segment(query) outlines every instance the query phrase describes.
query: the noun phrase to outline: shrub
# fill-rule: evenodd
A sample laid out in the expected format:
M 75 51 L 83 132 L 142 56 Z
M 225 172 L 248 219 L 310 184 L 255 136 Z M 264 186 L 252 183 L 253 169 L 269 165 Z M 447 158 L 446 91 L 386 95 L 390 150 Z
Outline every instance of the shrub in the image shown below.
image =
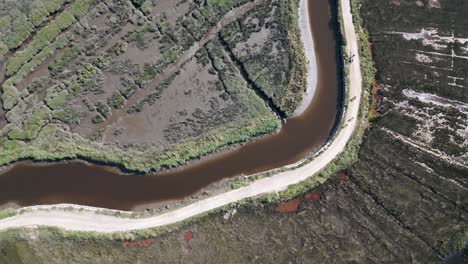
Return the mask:
M 110 116 L 110 110 L 109 106 L 105 103 L 101 101 L 98 101 L 96 104 L 96 108 L 97 112 L 101 114 L 102 116 L 106 118 Z
M 54 62 L 48 67 L 51 72 L 56 73 L 66 66 L 74 59 L 78 56 L 80 50 L 76 47 L 72 47 L 64 50 L 62 54 L 56 58 Z
M 3 146 L 5 150 L 10 150 L 15 149 L 17 145 L 17 141 L 15 140 L 9 140 L 5 142 Z
M 118 92 L 114 92 L 112 96 L 108 98 L 108 104 L 117 109 L 122 107 L 123 106 L 125 102 L 125 98 Z
M 20 94 L 16 88 L 10 81 L 11 80 L 7 80 L 3 85 L 2 87 L 3 93 L 2 97 L 3 107 L 8 110 L 12 108 L 18 101 L 20 96 Z
M 75 16 L 80 17 L 86 14 L 89 9 L 90 6 L 93 1 L 94 0 L 76 0 L 71 6 L 70 5 L 69 12 Z
M 52 113 L 52 117 L 57 120 L 59 120 L 67 124 L 78 124 L 79 120 L 87 115 L 88 114 L 84 111 L 80 111 L 70 107 L 71 108 L 66 108 L 58 110 L 54 110 Z
M 57 26 L 60 30 L 63 30 L 67 28 L 72 25 L 75 21 L 76 20 L 74 16 L 68 12 L 64 11 L 61 15 L 56 18 L 55 22 Z
M 122 83 L 126 88 L 125 89 L 121 91 L 121 93 L 124 97 L 128 99 L 129 98 L 133 95 L 135 94 L 139 87 L 138 86 L 138 85 L 131 81 L 123 80 Z
M 6 45 L 11 49 L 13 49 L 19 47 L 30 34 L 33 28 L 33 24 L 29 22 L 26 16 L 22 13 L 18 11 L 17 13 L 15 12 L 8 17 L 12 20 L 12 26 L 10 29 L 11 35 L 8 36 L 5 41 Z
M 8 48 L 7 45 L 0 41 L 0 59 L 8 52 Z
M 146 81 L 153 79 L 156 75 L 157 73 L 156 71 L 150 64 L 146 63 L 144 65 L 144 69 L 143 74 L 141 78 L 141 80 Z
M 48 12 L 52 13 L 62 8 L 63 3 L 69 0 L 46 0 L 48 1 L 43 1 L 45 2 L 45 6 L 48 11 Z
M 92 123 L 96 124 L 100 123 L 104 121 L 104 117 L 103 119 L 102 115 L 99 114 L 95 116 L 91 119 Z
M 12 130 L 8 133 L 8 137 L 13 140 L 29 140 L 34 139 L 41 128 L 43 126 L 48 122 L 50 116 L 47 111 L 42 110 L 38 110 L 36 113 L 32 114 L 32 116 L 27 119 L 22 127 L 17 127 Z
M 30 16 L 30 20 L 34 26 L 37 26 L 41 24 L 49 14 L 49 12 L 45 6 L 39 6 L 41 7 L 36 7 L 33 12 Z
M 6 73 L 10 76 L 17 72 L 23 64 L 30 60 L 33 56 L 49 45 L 50 41 L 57 37 L 57 36 L 61 31 L 66 29 L 72 25 L 76 20 L 75 16 L 80 16 L 85 13 L 89 6 L 92 0 L 76 0 L 70 7 L 68 11 L 65 11 L 59 15 L 51 22 L 46 26 L 41 29 L 36 35 L 28 46 L 24 50 L 17 52 L 8 65 Z M 28 22 L 27 23 L 31 24 L 32 29 L 32 24 Z
M 17 211 L 12 209 L 8 209 L 4 210 L 0 210 L 0 219 L 4 218 L 11 217 L 17 214 Z
M 147 1 L 144 2 L 141 6 L 141 10 L 145 15 L 149 15 L 151 13 L 152 7 L 153 7 L 152 2 L 147 0 Z
M 23 65 L 17 73 L 11 78 L 14 84 L 16 84 L 20 82 L 24 76 L 31 72 L 38 66 L 48 58 L 54 54 L 57 49 L 62 48 L 65 46 L 68 41 L 68 39 L 65 35 L 61 35 L 63 36 L 58 37 L 56 41 L 49 46 L 45 48 L 35 56 L 33 58 L 31 61 Z
M 68 92 L 67 90 L 63 90 L 55 96 L 46 98 L 46 104 L 52 109 L 57 109 L 63 107 L 70 97 Z

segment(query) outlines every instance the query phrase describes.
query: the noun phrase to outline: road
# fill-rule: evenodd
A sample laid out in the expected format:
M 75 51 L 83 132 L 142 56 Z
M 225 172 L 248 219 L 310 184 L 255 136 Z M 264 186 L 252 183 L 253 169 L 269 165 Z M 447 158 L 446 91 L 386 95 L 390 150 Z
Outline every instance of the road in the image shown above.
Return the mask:
M 43 206 L 31 207 L 29 212 L 0 220 L 0 230 L 15 227 L 53 226 L 67 230 L 86 231 L 92 231 L 104 233 L 152 228 L 172 224 L 237 201 L 262 194 L 280 191 L 286 189 L 289 185 L 296 184 L 310 177 L 325 167 L 338 155 L 342 152 L 354 132 L 358 118 L 359 106 L 361 100 L 362 84 L 359 56 L 355 56 L 354 62 L 350 64 L 349 74 L 349 98 L 356 97 L 346 110 L 344 120 L 351 120 L 346 127 L 342 128 L 326 149 L 311 162 L 299 168 L 274 175 L 270 177 L 258 180 L 247 186 L 211 197 L 181 208 L 154 217 L 139 219 L 131 219 L 95 214 L 93 209 L 81 212 L 75 211 L 70 212 L 58 209 L 52 209 L 53 206 Z M 348 45 L 347 50 L 348 54 L 358 54 L 358 45 L 350 8 L 350 0 L 341 0 L 344 23 L 345 37 Z M 49 211 L 38 210 L 38 208 L 47 208 Z

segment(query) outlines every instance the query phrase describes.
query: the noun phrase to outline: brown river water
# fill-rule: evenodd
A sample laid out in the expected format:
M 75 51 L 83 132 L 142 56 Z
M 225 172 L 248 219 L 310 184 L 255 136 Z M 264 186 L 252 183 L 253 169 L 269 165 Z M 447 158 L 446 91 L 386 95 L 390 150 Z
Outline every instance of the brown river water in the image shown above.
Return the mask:
M 43 204 L 70 203 L 125 210 L 129 210 L 135 207 L 158 202 L 181 199 L 189 196 L 212 183 L 243 174 L 247 175 L 283 166 L 297 161 L 316 150 L 328 140 L 338 122 L 342 98 L 341 94 L 342 85 L 338 51 L 339 44 L 336 40 L 336 4 L 334 0 L 309 0 L 309 10 L 316 54 L 318 75 L 316 92 L 312 102 L 304 113 L 297 117 L 288 119 L 278 134 L 264 137 L 235 149 L 219 153 L 198 161 L 193 162 L 183 168 L 157 174 L 141 175 L 120 174 L 115 170 L 105 166 L 68 163 L 50 163 L 46 164 L 18 163 L 0 175 L 0 206 L 12 203 L 22 206 Z M 333 7 L 330 14 L 329 6 Z

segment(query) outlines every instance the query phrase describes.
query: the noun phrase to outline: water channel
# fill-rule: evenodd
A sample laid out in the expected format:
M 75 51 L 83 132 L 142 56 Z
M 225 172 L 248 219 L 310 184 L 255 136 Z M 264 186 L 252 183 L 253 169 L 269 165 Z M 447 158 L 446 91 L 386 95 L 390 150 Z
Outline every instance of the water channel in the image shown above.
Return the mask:
M 317 85 L 314 98 L 303 114 L 286 120 L 278 134 L 266 136 L 237 148 L 215 154 L 178 169 L 156 174 L 140 175 L 123 174 L 104 166 L 64 162 L 40 164 L 29 162 L 20 162 L 0 174 L 0 205 L 12 203 L 22 206 L 43 204 L 70 203 L 125 210 L 129 210 L 138 206 L 164 201 L 182 199 L 217 181 L 243 174 L 247 175 L 283 166 L 298 161 L 321 146 L 329 139 L 340 115 L 342 97 L 341 68 L 339 64 L 339 44 L 337 40 L 336 4 L 334 0 L 309 0 L 310 26 L 313 34 L 317 67 Z

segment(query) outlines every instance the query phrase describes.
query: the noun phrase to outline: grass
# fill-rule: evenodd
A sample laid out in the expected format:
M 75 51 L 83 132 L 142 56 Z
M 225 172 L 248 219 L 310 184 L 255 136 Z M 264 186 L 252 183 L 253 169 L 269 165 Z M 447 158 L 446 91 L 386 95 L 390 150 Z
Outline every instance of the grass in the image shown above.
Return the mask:
M 8 52 L 8 47 L 4 43 L 0 41 L 0 61 L 3 60 L 3 56 Z
M 215 6 L 223 9 L 226 8 L 233 6 L 233 2 L 235 5 L 236 0 L 207 0 L 207 2 L 206 2 L 209 7 L 215 7 Z M 239 2 L 241 1 L 236 1 Z
M 211 152 L 223 146 L 238 142 L 243 142 L 255 136 L 275 132 L 279 125 L 279 121 L 247 85 L 238 74 L 233 64 L 220 74 L 229 92 L 234 97 L 239 107 L 239 111 L 244 114 L 244 121 L 230 125 L 223 129 L 214 131 L 201 137 L 188 139 L 166 150 L 149 150 L 144 153 L 136 150 L 126 149 L 119 149 L 94 143 L 75 134 L 72 135 L 60 129 L 53 124 L 48 124 L 37 134 L 39 125 L 33 122 L 23 128 L 18 127 L 10 132 L 10 140 L 31 140 L 33 136 L 38 137 L 26 144 L 11 145 L 8 149 L 0 154 L 0 164 L 7 164 L 18 159 L 29 158 L 37 160 L 56 160 L 66 158 L 84 158 L 96 161 L 122 165 L 126 169 L 142 172 L 146 172 L 152 169 L 159 169 L 178 165 Z M 53 109 L 60 108 L 66 101 L 65 93 L 47 100 L 47 104 Z M 85 83 L 94 72 L 93 66 L 87 64 L 84 70 L 80 72 L 80 82 Z M 4 106 L 14 105 L 17 93 L 12 89 L 10 102 Z M 104 109 L 105 103 L 101 102 L 99 109 L 103 116 L 107 116 L 108 108 Z M 297 15 L 288 18 L 290 24 L 297 20 Z M 65 116 L 64 112 L 55 112 L 55 116 Z M 290 8 L 297 7 L 297 2 L 291 2 Z M 230 60 L 223 50 L 223 60 Z M 56 144 L 52 145 L 48 144 L 52 138 Z M 103 120 L 96 119 L 92 121 L 98 122 Z M 58 61 L 62 61 L 61 57 Z
M 50 124 L 43 127 L 37 135 L 35 133 L 40 120 L 45 120 L 45 116 L 41 115 L 44 119 L 36 117 L 29 121 L 25 129 L 15 129 L 10 138 L 15 139 L 29 139 L 34 135 L 34 140 L 25 144 L 19 144 L 13 149 L 5 149 L 0 154 L 0 164 L 4 165 L 20 159 L 47 160 L 59 160 L 69 158 L 81 158 L 114 164 L 118 164 L 131 171 L 142 172 L 147 172 L 152 169 L 159 169 L 178 165 L 211 152 L 225 145 L 243 141 L 255 136 L 275 131 L 279 124 L 277 119 L 273 117 L 253 119 L 222 130 L 213 132 L 202 138 L 187 140 L 162 152 L 153 150 L 142 152 L 135 150 L 124 150 L 91 142 L 76 135 L 72 135 Z M 54 144 L 49 143 L 53 140 Z
M 263 203 L 267 203 L 284 201 L 301 195 L 313 188 L 323 183 L 338 172 L 344 170 L 352 165 L 359 160 L 358 155 L 363 136 L 368 126 L 368 114 L 370 107 L 370 95 L 373 87 L 375 72 L 376 72 L 370 51 L 367 45 L 367 34 L 363 33 L 363 29 L 361 25 L 356 25 L 356 29 L 359 36 L 358 43 L 360 47 L 361 69 L 363 80 L 363 92 L 357 126 L 355 132 L 342 153 L 323 170 L 312 177 L 301 183 L 291 186 L 285 191 L 278 194 L 267 195 L 259 199 Z M 231 188 L 234 189 L 245 186 L 258 179 L 270 176 L 283 171 L 290 170 L 284 168 L 258 174 L 245 179 L 238 180 L 231 183 Z M 343 71 L 345 75 L 346 83 L 348 83 L 348 68 L 346 63 L 344 63 L 345 67 Z M 345 55 L 346 39 L 343 38 L 341 49 Z M 342 26 L 341 9 L 339 4 L 338 11 L 338 18 Z M 302 166 L 315 157 L 312 157 L 297 166 Z M 358 18 L 360 17 L 359 13 L 355 14 L 355 8 L 353 15 Z M 346 57 L 343 57 L 343 61 L 346 61 Z M 342 32 L 345 29 L 341 27 Z M 348 98 L 347 92 L 345 98 Z M 345 102 L 349 101 L 345 99 Z
M 82 239 L 96 239 L 115 240 L 119 241 L 128 240 L 143 239 L 156 236 L 176 230 L 179 230 L 192 223 L 205 221 L 212 215 L 228 209 L 237 207 L 241 205 L 261 203 L 275 203 L 293 198 L 311 190 L 324 182 L 339 171 L 346 169 L 358 160 L 358 154 L 363 134 L 368 126 L 367 117 L 367 113 L 369 109 L 369 101 L 364 100 L 369 97 L 369 91 L 373 82 L 369 82 L 373 77 L 374 71 L 368 68 L 363 74 L 364 83 L 363 96 L 360 109 L 358 126 L 352 138 L 348 143 L 344 152 L 340 154 L 337 158 L 324 169 L 316 175 L 303 182 L 289 187 L 284 191 L 274 194 L 269 194 L 240 201 L 235 204 L 230 204 L 198 215 L 181 222 L 161 227 L 131 232 L 120 232 L 109 234 L 103 234 L 92 232 L 67 231 L 54 228 L 45 228 L 41 229 L 41 233 L 49 233 L 61 239 L 79 240 Z M 243 125 L 241 129 L 235 129 L 232 134 L 227 132 L 228 137 L 216 138 L 216 135 L 200 143 L 205 144 L 205 148 L 195 147 L 192 149 L 202 151 L 195 154 L 199 155 L 204 151 L 208 151 L 228 142 L 234 142 L 247 139 L 255 133 L 269 131 L 276 128 L 279 122 L 275 119 L 267 120 L 262 123 L 263 125 L 250 126 Z M 164 162 L 175 165 L 180 157 L 186 158 L 190 157 L 190 153 L 179 153 L 174 149 Z M 367 45 L 361 41 L 359 43 L 364 49 L 362 50 L 363 54 L 361 68 L 373 66 L 372 62 L 366 61 L 369 50 L 366 49 Z M 12 152 L 4 156 L 0 153 L 0 163 L 5 162 L 5 158 L 11 158 Z M 15 233 L 26 232 L 24 229 L 14 229 Z M 0 236 L 4 235 L 12 231 L 2 231 Z M 54 151 L 54 155 L 60 156 L 59 152 Z M 187 144 L 194 146 L 193 141 Z M 37 156 L 40 157 L 40 152 L 36 152 Z M 61 154 L 66 156 L 66 151 Z M 31 155 L 35 152 L 27 152 Z M 26 147 L 30 149 L 31 145 Z M 58 145 L 62 144 L 58 141 Z M 50 154 L 45 155 L 50 157 Z
M 60 241 L 65 240 L 76 240 L 83 245 L 88 241 L 81 241 L 89 238 L 94 239 L 98 238 L 101 243 L 105 245 L 111 244 L 109 240 L 116 240 L 120 241 L 130 239 L 138 239 L 158 236 L 162 234 L 176 230 L 182 231 L 191 223 L 195 222 L 200 223 L 211 217 L 211 219 L 221 220 L 221 217 L 216 218 L 212 218 L 214 214 L 236 205 L 230 205 L 199 216 L 180 223 L 155 229 L 144 230 L 136 232 L 120 233 L 105 235 L 95 233 L 77 232 L 69 232 L 51 228 L 49 229 L 40 229 L 41 233 L 46 232 L 53 235 L 54 238 Z M 347 151 L 343 155 L 344 157 L 335 161 L 317 176 L 321 178 L 314 182 L 305 182 L 304 184 L 293 186 L 286 191 L 276 195 L 262 197 L 262 200 L 244 201 L 245 203 L 260 202 L 268 203 L 280 201 L 292 197 L 318 185 L 329 177 L 334 175 L 335 171 L 339 170 L 341 166 L 347 167 L 347 164 L 352 164 L 354 159 L 357 159 L 357 149 L 352 148 L 359 148 L 359 143 L 351 141 L 347 147 Z M 464 248 L 465 256 L 468 255 L 466 247 L 467 233 L 465 232 L 454 238 L 452 242 L 447 248 L 447 252 L 453 252 L 453 250 L 459 250 Z M 368 98 L 368 88 L 372 85 L 372 76 L 363 76 L 365 88 L 364 93 L 367 93 L 363 98 Z M 366 121 L 366 113 L 369 102 L 363 99 L 360 115 L 362 121 Z M 369 65 L 372 65 L 372 61 L 362 62 L 361 67 L 368 67 L 369 72 L 373 72 Z M 143 255 L 143 249 L 137 249 L 139 256 Z M 245 231 L 245 225 L 238 225 L 238 221 L 234 227 L 243 226 Z M 234 234 L 240 235 L 244 231 L 240 231 Z M 129 252 L 120 253 L 126 256 Z M 354 135 L 353 140 L 360 137 Z M 14 232 L 24 232 L 19 229 Z M 221 237 L 221 241 L 224 241 L 220 234 L 217 238 Z M 287 221 L 290 216 L 283 218 Z M 267 236 L 271 241 L 271 235 Z M 301 211 L 298 215 L 303 216 Z M 251 221 L 254 218 L 247 218 Z M 274 230 L 273 234 L 278 233 Z M 364 50 L 363 53 L 369 52 Z M 360 42 L 361 46 L 364 43 Z
M 55 39 L 59 34 L 59 33 L 68 28 L 75 22 L 77 17 L 81 16 L 90 6 L 91 0 L 77 0 L 71 4 L 67 11 L 63 12 L 47 25 L 37 32 L 37 33 L 26 48 L 16 53 L 10 61 L 7 67 L 6 74 L 11 77 L 14 74 L 26 63 L 34 57 L 38 53 L 49 45 L 51 40 Z
M 31 140 L 35 138 L 41 128 L 50 120 L 50 116 L 49 111 L 44 108 L 38 110 L 28 118 L 24 122 L 23 126 L 19 127 L 19 126 L 15 128 L 8 132 L 8 137 L 12 140 Z
M 46 48 L 50 40 L 55 38 L 61 31 L 57 24 L 52 22 L 52 23 L 40 30 L 30 43 L 24 50 L 17 52 L 13 58 L 10 61 L 7 67 L 6 74 L 11 77 L 14 74 L 27 62 L 31 59 L 39 52 L 43 49 Z M 56 20 L 61 19 L 58 16 Z
M 3 148 L 7 150 L 11 150 L 17 147 L 18 145 L 18 141 L 14 140 L 9 140 L 4 143 Z
M 101 114 L 102 116 L 106 118 L 110 116 L 110 109 L 108 105 L 102 101 L 98 101 L 96 104 L 96 108 L 97 112 Z
M 37 26 L 44 22 L 46 18 L 50 13 L 49 12 L 45 6 L 39 6 L 41 7 L 37 7 L 30 16 L 29 19 L 34 26 Z
M 11 217 L 17 215 L 17 211 L 12 209 L 3 209 L 5 210 L 0 210 L 0 219 Z
M 59 69 L 61 69 L 66 66 L 74 59 L 78 56 L 79 50 L 77 47 L 70 47 L 72 48 L 67 48 L 55 59 L 53 63 L 49 65 L 49 70 L 53 72 L 58 72 Z
M 117 92 L 114 92 L 112 96 L 108 98 L 108 104 L 113 107 L 117 109 L 122 108 L 122 107 L 125 103 L 125 97 L 122 96 L 121 93 Z
M 66 35 L 61 35 L 52 43 L 48 46 L 43 49 L 36 55 L 27 63 L 22 66 L 17 73 L 11 76 L 10 80 L 15 84 L 19 83 L 24 77 L 31 72 L 38 66 L 43 62 L 50 57 L 59 49 L 63 48 L 67 44 L 69 40 Z
M 2 92 L 3 90 L 2 98 L 3 108 L 4 108 L 8 110 L 14 107 L 20 98 L 20 94 L 17 89 L 12 83 L 10 80 L 6 80 L 2 86 Z
M 254 11 L 249 12 L 241 18 L 242 22 L 231 24 L 221 31 L 221 36 L 227 48 L 232 51 L 232 56 L 236 58 L 248 77 L 273 103 L 279 110 L 287 116 L 291 115 L 300 103 L 306 88 L 306 60 L 302 44 L 297 11 L 299 7 L 298 0 L 286 0 L 273 3 L 264 3 L 256 7 Z M 237 44 L 247 42 L 255 33 L 259 26 L 268 28 L 271 28 L 270 36 L 265 40 L 259 41 L 257 50 L 245 54 L 239 53 L 236 49 Z M 272 25 L 264 24 L 264 18 L 270 15 L 272 20 L 267 23 Z M 282 52 L 275 56 L 271 55 L 278 49 Z M 258 26 L 252 21 L 261 21 Z M 214 62 L 215 66 L 218 64 L 218 60 Z
M 341 154 L 323 170 L 316 175 L 301 183 L 291 186 L 285 191 L 278 194 L 272 194 L 253 199 L 256 202 L 268 203 L 286 200 L 304 193 L 324 182 L 330 177 L 354 164 L 358 159 L 358 153 L 362 137 L 368 125 L 367 118 L 367 113 L 369 109 L 369 101 L 364 100 L 369 97 L 369 92 L 373 82 L 374 70 L 369 69 L 363 72 L 364 79 L 369 81 L 364 82 L 363 97 L 360 109 L 358 126 L 352 138 L 348 143 L 344 152 Z M 278 124 L 276 119 L 267 120 L 261 125 L 257 125 L 255 129 L 251 129 L 252 125 L 248 126 L 241 126 L 241 129 L 227 130 L 228 137 L 217 138 L 220 134 L 205 138 L 205 140 L 200 142 L 201 146 L 193 142 L 186 142 L 183 146 L 169 150 L 158 162 L 151 167 L 159 168 L 162 164 L 169 165 L 177 165 L 180 161 L 201 155 L 228 143 L 242 141 L 246 140 L 253 135 L 274 130 Z M 372 67 L 372 61 L 366 61 L 370 58 L 366 43 L 361 40 L 359 43 L 363 48 L 363 52 L 361 68 Z M 245 185 L 256 179 L 270 175 L 273 172 L 267 172 L 245 180 L 236 182 L 232 187 L 237 188 Z
M 315 176 L 310 178 L 303 182 L 289 187 L 284 191 L 277 194 L 272 194 L 256 199 L 257 201 L 275 203 L 293 198 L 303 194 L 327 180 L 338 172 L 348 168 L 359 160 L 358 156 L 363 136 L 369 125 L 368 118 L 368 113 L 370 109 L 370 96 L 374 83 L 376 70 L 374 64 L 371 53 L 367 44 L 368 43 L 367 32 L 362 28 L 362 23 L 356 1 L 351 1 L 352 5 L 352 10 L 356 31 L 359 37 L 358 41 L 361 64 L 360 67 L 363 80 L 363 91 L 357 126 L 355 131 L 351 139 L 347 144 L 345 150 L 324 169 Z M 338 1 L 338 12 L 341 25 L 342 23 L 340 3 Z M 342 50 L 345 50 L 346 41 L 343 42 Z
M 22 230 L 18 229 L 13 229 L 0 233 L 0 245 L 2 254 L 0 256 L 0 262 L 5 263 L 9 263 L 13 264 L 20 263 L 40 263 L 38 259 L 34 255 L 33 251 L 27 241 L 22 239 Z
M 276 130 L 280 122 L 276 118 L 272 117 L 264 119 L 260 117 L 256 120 L 246 121 L 248 122 L 220 131 L 216 132 L 210 135 L 206 135 L 202 140 L 188 141 L 185 143 L 165 151 L 161 158 L 159 158 L 157 163 L 153 165 L 154 168 L 159 169 L 163 166 L 175 166 L 183 163 L 191 159 L 196 158 L 213 151 L 223 146 L 239 142 L 242 142 L 258 135 L 266 134 Z
M 281 97 L 280 107 L 287 115 L 291 115 L 300 103 L 302 99 L 302 95 L 306 87 L 306 78 L 303 77 L 307 74 L 306 64 L 306 60 L 303 48 L 302 46 L 301 35 L 298 24 L 299 24 L 298 12 L 299 4 L 299 0 L 286 0 L 281 1 L 282 19 L 282 25 L 286 28 L 287 36 L 286 47 L 290 53 L 291 59 L 294 63 L 290 63 L 290 73 L 289 84 L 285 96 Z
M 56 109 L 62 108 L 65 104 L 70 98 L 69 94 L 67 90 L 63 90 L 57 94 L 56 95 L 56 96 L 50 98 L 46 98 L 45 102 L 50 108 L 55 110 Z
M 46 0 L 44 1 L 45 6 L 49 12 L 53 12 L 58 11 L 67 0 Z
M 9 18 L 14 21 L 11 22 L 12 28 L 10 29 L 13 34 L 4 40 L 5 44 L 11 49 L 19 47 L 30 35 L 33 29 L 33 25 L 29 22 L 26 16 L 18 11 L 11 14 L 7 19 Z

